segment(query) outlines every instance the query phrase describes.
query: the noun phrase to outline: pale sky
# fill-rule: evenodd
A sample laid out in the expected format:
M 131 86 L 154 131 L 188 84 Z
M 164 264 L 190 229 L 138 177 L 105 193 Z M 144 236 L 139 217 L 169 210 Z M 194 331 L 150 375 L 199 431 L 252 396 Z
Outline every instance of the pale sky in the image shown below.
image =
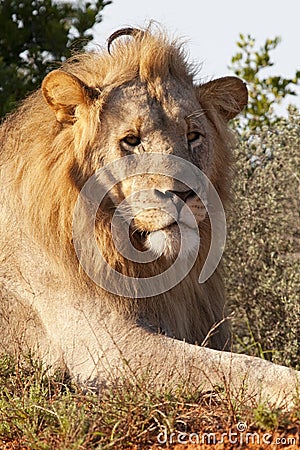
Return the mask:
M 281 37 L 282 41 L 273 53 L 273 60 L 276 64 L 270 73 L 287 77 L 293 77 L 296 71 L 300 69 L 300 0 L 251 0 L 247 1 L 239 0 L 184 0 L 180 1 L 164 0 L 113 0 L 112 4 L 103 9 L 103 22 L 95 28 L 95 42 L 103 45 L 110 34 L 117 29 L 123 26 L 142 26 L 152 19 L 160 23 L 173 35 L 183 37 L 187 42 L 187 46 L 192 60 L 203 64 L 201 74 L 204 80 L 230 74 L 227 67 L 230 63 L 231 57 L 237 50 L 236 42 L 240 32 L 244 34 L 250 34 L 257 39 L 258 45 L 262 45 L 266 38 Z M 292 98 L 292 102 L 300 105 L 300 100 Z

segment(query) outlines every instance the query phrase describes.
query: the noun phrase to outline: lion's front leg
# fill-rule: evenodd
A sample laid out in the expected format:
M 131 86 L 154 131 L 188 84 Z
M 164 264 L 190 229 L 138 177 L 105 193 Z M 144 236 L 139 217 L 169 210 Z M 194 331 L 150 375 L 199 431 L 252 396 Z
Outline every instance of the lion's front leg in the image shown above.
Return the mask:
M 268 401 L 274 404 L 290 404 L 297 394 L 297 386 L 300 382 L 300 373 L 289 368 L 273 364 L 259 358 L 201 347 L 154 333 L 131 322 L 108 316 L 99 320 L 81 312 L 75 322 L 79 328 L 73 328 L 73 333 L 67 333 L 61 343 L 66 363 L 72 376 L 76 378 L 80 383 L 99 387 L 103 384 L 114 384 L 130 378 L 130 382 L 146 382 L 150 389 L 165 388 L 169 389 L 180 385 L 184 385 L 205 390 L 210 390 L 221 387 L 227 393 L 239 399 L 243 394 L 246 401 Z

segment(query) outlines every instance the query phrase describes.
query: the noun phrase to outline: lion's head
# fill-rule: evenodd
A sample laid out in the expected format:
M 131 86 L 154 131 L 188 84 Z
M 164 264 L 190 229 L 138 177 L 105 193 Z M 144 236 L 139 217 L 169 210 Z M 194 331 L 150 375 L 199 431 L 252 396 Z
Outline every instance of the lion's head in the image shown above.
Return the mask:
M 70 185 L 68 191 L 75 189 L 77 194 L 91 175 L 100 168 L 128 155 L 159 154 L 177 156 L 191 163 L 205 173 L 217 190 L 222 201 L 226 202 L 231 159 L 228 148 L 230 137 L 226 127 L 227 121 L 240 112 L 247 102 L 247 91 L 243 82 L 237 78 L 227 77 L 203 84 L 195 82 L 194 68 L 187 64 L 181 45 L 176 42 L 169 42 L 163 33 L 125 29 L 119 32 L 110 39 L 110 47 L 115 37 L 130 33 L 132 37 L 115 41 L 112 53 L 89 53 L 75 57 L 58 70 L 51 72 L 45 79 L 42 86 L 43 95 L 54 114 L 47 113 L 47 120 L 51 122 L 54 132 L 50 151 L 53 159 L 60 158 L 69 161 Z M 192 172 L 185 174 L 185 179 L 192 180 L 189 184 L 182 182 L 179 174 L 186 169 L 178 162 L 171 162 L 168 167 L 161 167 L 159 158 L 156 167 L 144 165 L 142 174 L 121 178 L 110 191 L 102 205 L 102 215 L 98 213 L 98 220 L 102 221 L 100 228 L 103 237 L 103 223 L 109 224 L 116 208 L 126 198 L 132 199 L 123 210 L 130 218 L 130 234 L 133 245 L 142 252 L 150 248 L 155 253 L 173 258 L 177 255 L 180 241 L 178 223 L 185 227 L 190 238 L 185 249 L 186 256 L 194 245 L 195 223 L 191 224 L 190 210 L 198 226 L 206 219 L 205 192 L 202 192 L 203 203 L 196 194 L 203 187 Z M 164 174 L 166 168 L 170 176 Z

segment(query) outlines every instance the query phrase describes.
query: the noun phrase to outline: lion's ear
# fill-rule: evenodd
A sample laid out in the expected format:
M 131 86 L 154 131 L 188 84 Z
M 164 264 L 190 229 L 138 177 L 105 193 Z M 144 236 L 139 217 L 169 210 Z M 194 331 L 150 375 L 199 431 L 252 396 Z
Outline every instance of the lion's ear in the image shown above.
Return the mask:
M 45 99 L 48 104 L 54 111 L 59 122 L 64 122 L 73 123 L 75 118 L 74 113 L 77 106 L 84 103 L 88 103 L 95 98 L 98 94 L 95 89 L 91 88 L 86 85 L 77 77 L 61 70 L 54 70 L 45 77 L 42 84 L 42 92 Z
M 223 116 L 226 121 L 234 118 L 239 113 L 240 113 L 247 104 L 248 100 L 248 91 L 245 83 L 240 78 L 228 76 L 205 83 L 198 88 L 198 94 L 200 102 L 205 109 L 213 107 Z

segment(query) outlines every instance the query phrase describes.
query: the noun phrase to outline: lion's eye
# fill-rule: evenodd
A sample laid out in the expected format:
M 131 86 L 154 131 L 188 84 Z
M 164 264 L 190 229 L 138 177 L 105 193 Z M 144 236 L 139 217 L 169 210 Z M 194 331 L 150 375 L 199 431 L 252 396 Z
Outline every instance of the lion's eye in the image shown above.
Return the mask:
M 126 144 L 131 147 L 135 147 L 139 145 L 141 143 L 141 139 L 137 136 L 133 135 L 129 135 L 125 137 L 124 137 L 121 142 Z
M 196 131 L 192 131 L 192 132 L 187 133 L 187 137 L 188 143 L 192 143 L 199 139 L 201 137 L 201 133 Z

